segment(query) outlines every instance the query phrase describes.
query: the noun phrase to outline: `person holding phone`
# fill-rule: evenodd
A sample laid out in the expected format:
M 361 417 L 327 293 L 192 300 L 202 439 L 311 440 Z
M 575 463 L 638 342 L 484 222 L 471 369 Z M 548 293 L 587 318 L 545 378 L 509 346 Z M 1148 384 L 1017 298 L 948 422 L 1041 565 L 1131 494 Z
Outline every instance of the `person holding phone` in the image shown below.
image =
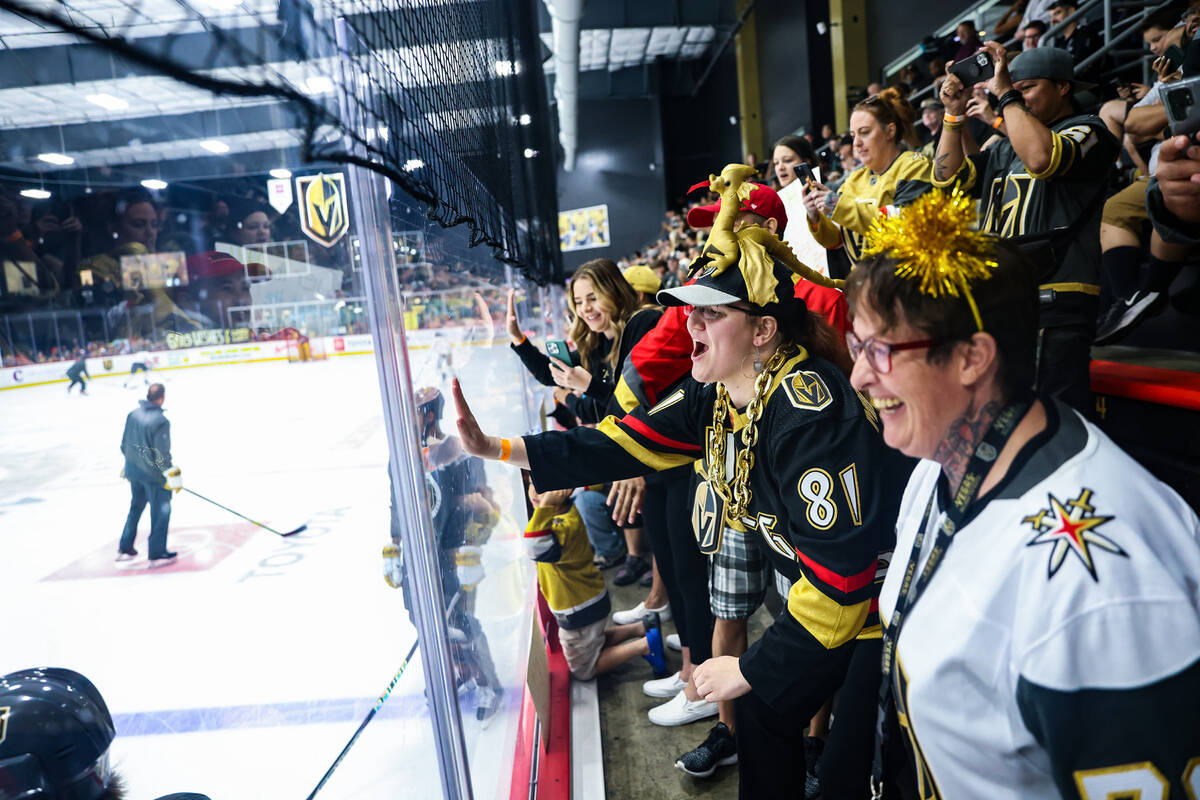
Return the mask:
M 939 141 L 932 183 L 942 189 L 957 188 L 981 200 L 980 229 L 1003 237 L 1042 245 L 1044 252 L 1039 254 L 1040 306 L 1036 388 L 1084 411 L 1090 404 L 1089 362 L 1098 309 L 1100 248 L 1099 229 L 1109 176 L 1119 145 L 1101 118 L 1080 111 L 1073 95 L 1094 86 L 1077 79 L 1070 53 L 1053 47 L 1039 47 L 1011 58 L 1002 45 L 992 42 L 985 45 L 995 67 L 987 88 L 999 101 L 998 114 L 1008 134 L 1007 139 L 986 151 L 974 153 L 964 144 L 963 121 L 972 89 L 951 73 L 939 89 L 946 112 L 943 135 Z
M 835 192 L 820 182 L 812 181 L 805 187 L 804 200 L 809 226 L 816 240 L 828 250 L 843 249 L 853 265 L 860 259 L 864 235 L 879 214 L 887 214 L 917 198 L 931 188 L 932 161 L 919 152 L 911 152 L 920 147 L 913 126 L 917 113 L 896 88 L 892 87 L 857 104 L 850 118 L 855 154 L 863 165 L 846 177 L 839 191 Z
M 612 395 L 624 364 L 635 344 L 654 327 L 661 313 L 656 310 L 639 308 L 638 295 L 613 261 L 601 258 L 586 262 L 577 269 L 569 282 L 567 296 L 572 318 L 568 337 L 576 346 L 574 364 L 544 354 L 531 344 L 521 329 L 515 306 L 514 290 L 509 291 L 507 325 L 513 349 L 532 376 L 545 386 L 557 386 L 570 392 L 563 397 L 563 403 L 583 425 L 597 424 L 608 414 L 621 411 Z M 631 583 L 652 569 L 641 545 L 641 525 L 625 528 L 626 556 L 614 580 L 619 586 Z M 614 486 L 609 500 L 619 506 L 639 511 L 645 482 L 640 478 Z M 599 555 L 613 550 L 600 539 L 593 542 Z M 617 522 L 632 526 L 633 522 L 627 514 Z

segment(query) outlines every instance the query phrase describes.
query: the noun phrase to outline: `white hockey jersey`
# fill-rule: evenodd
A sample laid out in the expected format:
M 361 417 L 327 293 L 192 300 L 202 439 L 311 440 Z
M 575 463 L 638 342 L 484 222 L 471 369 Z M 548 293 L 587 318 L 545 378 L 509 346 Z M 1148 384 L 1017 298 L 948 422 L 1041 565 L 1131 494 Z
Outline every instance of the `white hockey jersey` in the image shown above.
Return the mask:
M 1148 473 L 1101 432 L 1064 406 L 1047 403 L 1048 428 L 1023 448 L 1003 482 L 973 506 L 924 593 L 906 615 L 897 646 L 896 706 L 915 756 L 921 798 L 1135 798 L 1200 797 L 1200 521 L 1178 495 Z M 939 512 L 950 504 L 939 464 L 924 460 L 911 475 L 898 520 L 895 565 L 906 565 L 931 494 L 937 493 L 918 573 L 935 541 Z M 890 569 L 880 597 L 881 618 L 891 619 L 904 569 Z

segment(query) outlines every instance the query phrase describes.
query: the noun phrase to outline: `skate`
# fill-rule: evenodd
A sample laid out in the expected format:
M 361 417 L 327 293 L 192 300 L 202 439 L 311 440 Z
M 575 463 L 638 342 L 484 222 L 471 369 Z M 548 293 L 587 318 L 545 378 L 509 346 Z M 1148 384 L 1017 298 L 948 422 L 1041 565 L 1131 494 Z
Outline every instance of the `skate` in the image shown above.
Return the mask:
M 132 561 L 138 554 L 135 548 L 128 550 L 119 550 L 118 554 L 115 560 L 117 562 Z
M 168 565 L 174 563 L 177 557 L 177 552 L 169 551 L 163 555 L 158 557 L 151 557 L 149 566 L 152 568 Z

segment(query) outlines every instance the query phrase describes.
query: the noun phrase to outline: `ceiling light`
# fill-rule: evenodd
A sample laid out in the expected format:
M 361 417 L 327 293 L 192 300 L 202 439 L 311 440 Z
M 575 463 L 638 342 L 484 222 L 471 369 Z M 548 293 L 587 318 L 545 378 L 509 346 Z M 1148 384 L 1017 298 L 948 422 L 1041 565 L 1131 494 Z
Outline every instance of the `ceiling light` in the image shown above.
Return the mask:
M 313 75 L 301 82 L 300 88 L 306 93 L 312 95 L 316 95 L 331 92 L 334 88 L 333 81 L 328 77 L 321 75 Z
M 109 111 L 117 111 L 124 110 L 129 108 L 129 102 L 108 93 L 98 93 L 86 96 L 86 100 Z
M 531 116 L 527 113 L 523 113 L 518 117 L 518 121 L 520 125 L 525 126 L 530 125 L 532 120 Z
M 26 198 L 40 200 L 49 199 L 52 193 L 44 189 L 26 189 L 20 191 L 20 195 Z
M 67 166 L 74 163 L 75 159 L 68 155 L 60 153 L 42 153 L 37 156 L 40 160 L 48 163 L 61 166 Z
M 530 148 L 525 148 L 524 153 L 524 157 L 528 159 L 535 157 L 537 155 L 538 151 L 534 149 Z
M 140 185 L 147 189 L 154 190 L 163 190 L 167 188 L 168 184 L 167 182 L 160 179 L 145 179 L 140 182 Z
M 269 173 L 273 178 L 286 180 L 292 176 L 292 172 L 285 168 L 276 168 L 269 170 Z
M 412 159 L 408 159 L 403 166 L 403 169 L 407 172 L 412 172 L 425 166 L 424 162 L 420 159 L 414 158 Z
M 224 154 L 230 152 L 230 147 L 222 141 L 214 139 L 207 139 L 199 142 L 201 147 L 214 154 Z

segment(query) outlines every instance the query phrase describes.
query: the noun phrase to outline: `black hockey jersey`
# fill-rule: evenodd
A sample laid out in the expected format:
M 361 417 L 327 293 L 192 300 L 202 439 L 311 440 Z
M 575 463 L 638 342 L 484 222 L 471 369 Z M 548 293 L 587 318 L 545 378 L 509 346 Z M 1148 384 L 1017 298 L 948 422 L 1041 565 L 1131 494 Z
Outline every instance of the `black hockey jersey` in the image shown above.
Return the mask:
M 802 675 L 806 651 L 831 649 L 859 636 L 878 636 L 878 592 L 894 540 L 894 523 L 901 495 L 914 462 L 883 444 L 875 410 L 856 393 L 836 366 L 802 351 L 784 364 L 769 388 L 761 420 L 750 479 L 751 501 L 744 518 L 729 522 L 760 532 L 763 551 L 777 570 L 793 582 L 786 610 L 741 660 L 741 671 L 759 696 L 770 703 L 783 695 Z M 688 377 L 651 409 L 638 408 L 620 420 L 609 416 L 598 426 L 524 437 L 533 479 L 540 492 L 662 471 L 703 458 L 711 428 L 716 385 L 699 383 Z M 741 410 L 732 419 L 733 434 L 726 444 L 728 463 L 725 474 L 732 476 L 733 451 L 748 420 Z M 707 509 L 699 503 L 692 516 L 695 524 Z

